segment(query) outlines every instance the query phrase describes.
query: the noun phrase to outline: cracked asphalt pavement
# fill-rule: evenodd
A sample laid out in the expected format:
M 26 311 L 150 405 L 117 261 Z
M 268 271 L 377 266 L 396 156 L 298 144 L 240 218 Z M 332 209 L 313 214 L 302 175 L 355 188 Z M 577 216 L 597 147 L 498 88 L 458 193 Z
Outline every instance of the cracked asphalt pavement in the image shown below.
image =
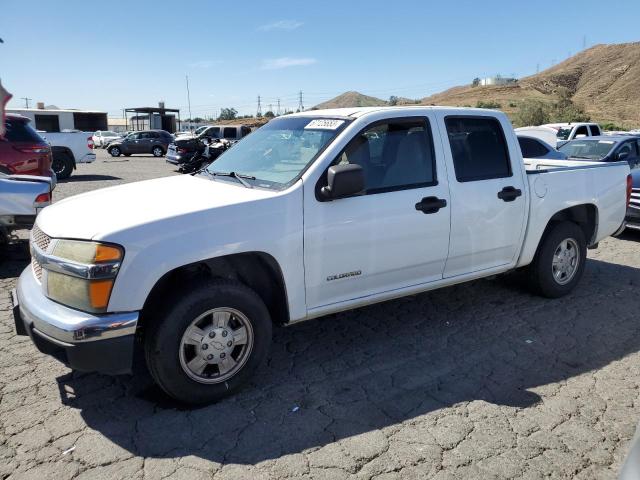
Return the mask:
M 27 244 L 19 241 L 5 249 L 0 267 L 0 479 L 208 479 L 265 478 L 361 479 L 552 478 L 605 479 L 617 476 L 639 417 L 640 369 L 640 235 L 630 233 L 619 239 L 605 239 L 597 251 L 590 251 L 585 275 L 578 289 L 568 297 L 554 301 L 530 295 L 513 277 L 478 281 L 276 329 L 270 359 L 251 384 L 233 398 L 200 409 L 185 409 L 173 403 L 144 375 L 112 377 L 72 372 L 56 361 L 39 353 L 28 339 L 14 334 L 9 291 L 28 262 Z M 101 150 L 94 165 L 81 165 L 69 180 L 60 183 L 54 194 L 55 200 L 92 189 L 175 173 L 164 160 L 145 156 L 111 160 Z

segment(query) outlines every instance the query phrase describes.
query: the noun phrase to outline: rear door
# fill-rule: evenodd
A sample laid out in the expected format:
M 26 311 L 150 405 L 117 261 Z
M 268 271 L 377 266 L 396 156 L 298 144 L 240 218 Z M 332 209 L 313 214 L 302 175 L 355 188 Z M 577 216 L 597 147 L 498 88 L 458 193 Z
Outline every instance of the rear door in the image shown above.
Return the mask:
M 451 199 L 451 235 L 449 253 L 444 272 L 446 278 L 514 263 L 520 250 L 522 235 L 526 219 L 526 192 L 520 168 L 512 169 L 512 162 L 521 161 L 514 144 L 510 147 L 503 129 L 511 127 L 506 121 L 502 122 L 492 116 L 447 116 L 441 112 L 440 123 L 447 144 L 446 151 Z

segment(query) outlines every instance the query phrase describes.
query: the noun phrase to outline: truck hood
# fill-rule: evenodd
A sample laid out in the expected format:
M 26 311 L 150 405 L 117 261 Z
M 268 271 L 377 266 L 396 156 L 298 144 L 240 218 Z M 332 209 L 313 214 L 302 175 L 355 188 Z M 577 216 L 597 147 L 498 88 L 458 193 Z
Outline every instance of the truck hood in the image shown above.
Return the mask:
M 275 192 L 256 188 L 248 189 L 233 180 L 213 180 L 205 176 L 182 175 L 126 184 L 98 190 L 74 196 L 56 203 L 44 209 L 38 217 L 37 222 L 40 229 L 48 235 L 55 238 L 93 239 L 100 240 L 123 231 L 161 221 L 208 210 L 251 202 L 279 194 Z

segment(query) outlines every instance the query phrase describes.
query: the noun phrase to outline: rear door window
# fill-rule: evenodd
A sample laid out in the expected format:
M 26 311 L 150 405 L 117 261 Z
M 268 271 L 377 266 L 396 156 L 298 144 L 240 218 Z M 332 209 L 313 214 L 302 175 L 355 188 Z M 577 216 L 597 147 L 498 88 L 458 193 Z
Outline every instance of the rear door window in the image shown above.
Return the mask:
M 576 130 L 574 138 L 575 138 L 579 135 L 581 135 L 588 136 L 589 134 L 587 128 L 588 127 L 584 125 L 579 127 Z
M 44 141 L 36 131 L 25 121 L 17 121 L 8 119 L 5 121 L 6 131 L 6 137 L 9 142 L 31 142 L 44 143 Z
M 538 158 L 547 155 L 548 151 L 542 144 L 534 139 L 521 137 L 518 137 L 518 141 L 524 158 Z
M 498 120 L 491 117 L 464 117 L 450 116 L 445 118 L 445 122 L 451 150 L 457 182 L 466 182 L 508 177 L 512 176 L 510 159 L 503 130 Z
M 590 128 L 592 137 L 593 136 L 600 136 L 601 134 L 601 132 L 599 126 L 595 125 L 591 125 Z
M 228 139 L 236 139 L 237 135 L 237 129 L 234 127 L 225 127 L 223 131 L 223 138 Z

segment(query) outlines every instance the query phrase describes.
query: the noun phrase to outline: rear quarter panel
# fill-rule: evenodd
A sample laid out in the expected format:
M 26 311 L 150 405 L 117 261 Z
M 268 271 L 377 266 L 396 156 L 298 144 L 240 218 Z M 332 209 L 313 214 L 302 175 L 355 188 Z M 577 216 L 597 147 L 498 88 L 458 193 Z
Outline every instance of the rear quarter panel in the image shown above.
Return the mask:
M 626 210 L 626 178 L 629 172 L 628 164 L 622 162 L 582 166 L 572 166 L 583 162 L 564 162 L 571 164 L 566 168 L 551 168 L 543 173 L 527 174 L 531 195 L 529 221 L 522 252 L 517 267 L 524 266 L 532 261 L 545 229 L 553 215 L 562 210 L 579 205 L 594 205 L 596 209 L 596 228 L 594 237 L 586 240 L 589 245 L 594 244 L 615 232 L 623 222 Z

